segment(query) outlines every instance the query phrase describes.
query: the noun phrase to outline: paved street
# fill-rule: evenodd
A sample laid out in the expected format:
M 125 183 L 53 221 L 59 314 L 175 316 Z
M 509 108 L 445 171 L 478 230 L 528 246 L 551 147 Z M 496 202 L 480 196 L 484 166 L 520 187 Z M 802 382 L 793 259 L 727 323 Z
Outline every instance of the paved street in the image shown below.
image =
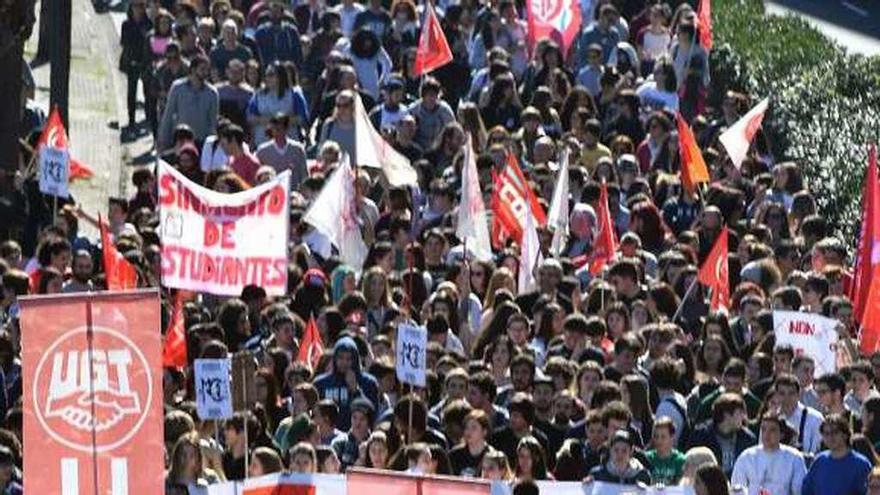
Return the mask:
M 89 0 L 73 0 L 72 39 L 70 82 L 70 124 L 71 154 L 95 170 L 94 179 L 73 183 L 72 190 L 75 198 L 90 212 L 106 212 L 107 197 L 128 195 L 131 160 L 150 150 L 150 138 L 124 145 L 120 142 L 119 123 L 126 121 L 125 96 L 125 76 L 117 70 L 119 21 L 115 26 L 110 13 L 97 14 Z M 50 71 L 48 63 L 33 69 L 37 87 L 36 100 L 48 112 Z M 37 25 L 25 49 L 26 60 L 32 59 L 36 51 L 39 30 Z M 97 231 L 88 225 L 82 225 L 83 233 L 92 238 L 97 237 Z M 36 9 L 39 16 L 39 3 Z
M 873 0 L 774 0 L 765 2 L 768 13 L 783 15 L 790 13 L 801 16 L 851 52 L 867 55 L 880 55 L 880 2 Z

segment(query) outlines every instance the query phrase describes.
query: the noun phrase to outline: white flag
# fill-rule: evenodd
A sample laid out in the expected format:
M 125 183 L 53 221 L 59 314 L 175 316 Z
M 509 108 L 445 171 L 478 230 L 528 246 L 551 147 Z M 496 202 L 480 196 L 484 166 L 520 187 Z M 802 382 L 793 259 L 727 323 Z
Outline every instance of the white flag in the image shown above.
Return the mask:
M 329 178 L 305 215 L 304 220 L 329 239 L 332 244 L 338 249 L 343 262 L 360 272 L 367 255 L 368 250 L 361 236 L 356 207 L 356 199 L 354 191 L 354 177 L 348 160 L 343 160 L 341 164 Z
M 358 166 L 382 169 L 390 185 L 395 187 L 406 186 L 416 186 L 418 181 L 417 173 L 411 166 L 409 160 L 390 145 L 372 125 L 359 95 L 355 96 L 355 153 Z
M 534 273 L 536 267 L 544 260 L 540 250 L 540 242 L 536 227 L 536 221 L 532 212 L 528 207 L 523 210 L 525 216 L 519 268 L 518 279 L 518 293 L 523 294 L 531 292 L 537 289 L 537 284 Z
M 547 217 L 547 227 L 552 229 L 553 237 L 550 249 L 550 253 L 554 256 L 559 256 L 564 248 L 569 232 L 569 150 L 564 148 L 561 154 L 558 175 Z
M 462 168 L 461 193 L 461 201 L 459 206 L 456 236 L 461 240 L 467 243 L 467 249 L 478 259 L 482 261 L 489 261 L 493 258 L 489 234 L 487 214 L 480 189 L 479 178 L 475 159 L 473 155 L 470 135 L 468 135 L 465 145 L 464 163 Z
M 720 135 L 719 140 L 722 143 L 735 167 L 739 169 L 747 154 L 751 142 L 757 131 L 761 126 L 764 115 L 768 107 L 768 98 L 765 98 L 736 122 Z

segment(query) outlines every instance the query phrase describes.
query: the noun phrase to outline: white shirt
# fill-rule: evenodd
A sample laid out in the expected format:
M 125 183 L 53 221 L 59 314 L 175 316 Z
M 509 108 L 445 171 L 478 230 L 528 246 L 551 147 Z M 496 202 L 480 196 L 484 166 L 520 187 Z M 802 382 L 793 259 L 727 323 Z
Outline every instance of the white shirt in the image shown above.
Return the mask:
M 805 452 L 816 453 L 821 449 L 821 426 L 824 419 L 821 413 L 798 402 L 792 414 L 786 417 L 786 421 L 796 434 L 795 439 L 801 441 L 801 450 Z M 802 439 L 800 427 L 802 418 L 805 414 Z
M 674 391 L 660 394 L 660 400 L 655 413 L 655 421 L 663 417 L 668 417 L 673 423 L 675 427 L 674 442 L 677 444 L 684 428 L 686 419 L 680 411 L 687 411 L 687 401 L 680 393 Z M 678 410 L 672 402 L 675 402 L 680 408 Z
M 786 445 L 780 445 L 778 449 L 772 452 L 765 450 L 762 444 L 745 449 L 736 461 L 731 479 L 731 486 L 741 485 L 746 488 L 747 495 L 759 495 L 762 489 L 773 495 L 800 495 L 806 470 L 804 458 L 796 449 Z

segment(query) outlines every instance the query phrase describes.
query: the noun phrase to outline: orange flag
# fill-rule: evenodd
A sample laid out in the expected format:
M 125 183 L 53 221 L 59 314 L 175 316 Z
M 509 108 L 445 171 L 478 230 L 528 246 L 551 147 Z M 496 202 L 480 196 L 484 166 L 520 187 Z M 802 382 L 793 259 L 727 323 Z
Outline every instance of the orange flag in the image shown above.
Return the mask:
M 728 270 L 728 229 L 725 225 L 715 242 L 707 258 L 700 269 L 698 275 L 699 282 L 712 289 L 711 302 L 711 309 L 716 310 L 722 307 L 726 308 L 729 307 L 730 292 Z
M 676 114 L 676 118 L 679 136 L 679 141 L 681 168 L 680 172 L 682 186 L 691 195 L 696 194 L 697 184 L 709 182 L 709 175 L 707 167 L 696 141 L 693 133 L 690 127 L 680 114 Z
M 113 243 L 107 230 L 107 226 L 99 216 L 99 225 L 101 237 L 103 253 L 103 261 L 107 287 L 109 291 L 126 290 L 137 288 L 137 283 L 138 279 L 136 270 L 118 251 Z
M 324 346 L 314 316 L 309 319 L 302 341 L 299 348 L 297 361 L 308 363 L 312 370 L 316 370 L 320 359 L 324 351 Z
M 590 273 L 593 275 L 600 273 L 604 266 L 611 261 L 617 249 L 617 242 L 615 234 L 615 230 L 608 203 L 607 184 L 603 181 L 601 185 L 599 201 L 597 212 L 599 227 L 597 238 L 593 248 L 592 259 L 590 263 Z
M 56 148 L 65 150 L 69 148 L 69 141 L 58 110 L 56 106 L 51 111 L 46 124 L 36 144 L 37 152 L 41 146 L 46 145 Z M 94 174 L 93 170 L 72 157 L 70 157 L 69 168 L 69 180 L 91 178 Z
M 419 42 L 413 67 L 413 72 L 414 76 L 420 76 L 428 73 L 440 67 L 445 65 L 453 60 L 453 55 L 436 15 L 432 2 L 428 1 L 426 5 L 427 11 L 425 21 L 422 27 Z
M 699 0 L 697 13 L 699 22 L 699 30 L 700 44 L 708 51 L 712 49 L 713 41 L 711 11 L 711 0 Z
M 162 352 L 163 367 L 179 368 L 184 367 L 188 364 L 186 339 L 185 334 L 185 319 L 183 309 L 183 297 L 184 291 L 178 290 L 175 296 L 172 317 L 165 334 Z

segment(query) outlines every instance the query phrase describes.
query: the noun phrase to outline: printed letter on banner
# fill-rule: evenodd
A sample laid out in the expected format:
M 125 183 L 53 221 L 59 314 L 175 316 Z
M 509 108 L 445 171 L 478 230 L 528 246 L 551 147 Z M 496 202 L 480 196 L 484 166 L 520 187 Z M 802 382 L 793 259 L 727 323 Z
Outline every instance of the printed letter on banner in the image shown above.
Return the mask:
M 200 419 L 204 420 L 211 419 L 227 419 L 233 416 L 233 406 L 230 387 L 231 379 L 230 375 L 231 359 L 194 359 L 195 390 L 197 403 L 197 411 Z
M 401 382 L 420 387 L 424 387 L 426 382 L 426 362 L 427 332 L 425 328 L 402 324 L 398 327 L 396 353 L 396 375 Z
M 25 493 L 46 494 L 73 494 L 96 493 L 117 495 L 161 493 L 163 489 L 163 409 L 159 295 L 153 290 L 26 298 L 21 299 L 24 436 Z
M 791 311 L 774 311 L 773 314 L 776 345 L 788 344 L 792 346 L 796 354 L 805 354 L 813 358 L 815 362 L 815 376 L 836 371 L 836 354 L 838 335 L 836 330 L 837 320 L 811 313 Z
M 243 287 L 251 284 L 263 287 L 269 295 L 283 295 L 287 288 L 287 251 L 289 212 L 289 172 L 282 173 L 272 181 L 239 193 L 226 194 L 207 189 L 191 181 L 170 166 L 160 162 L 158 177 L 160 229 L 162 244 L 161 272 L 163 286 L 219 295 L 239 295 Z

